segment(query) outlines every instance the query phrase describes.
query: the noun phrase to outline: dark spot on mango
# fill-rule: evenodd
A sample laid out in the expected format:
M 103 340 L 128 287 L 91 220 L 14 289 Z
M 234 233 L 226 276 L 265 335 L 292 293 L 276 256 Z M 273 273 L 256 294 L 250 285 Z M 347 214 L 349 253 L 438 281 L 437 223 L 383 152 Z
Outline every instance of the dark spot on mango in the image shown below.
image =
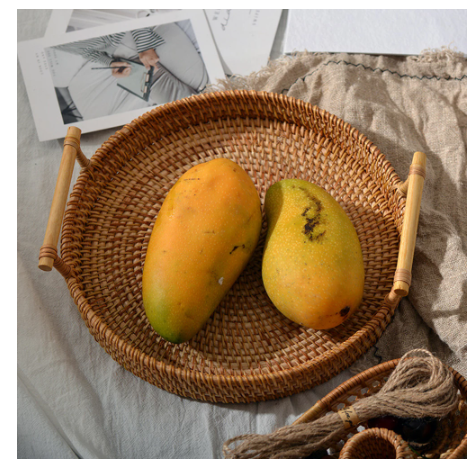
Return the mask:
M 319 240 L 325 235 L 326 231 L 323 231 L 323 232 L 319 234 L 316 236 L 315 237 L 316 240 Z
M 350 310 L 350 308 L 351 307 L 347 306 L 340 311 L 340 315 L 343 317 L 347 316 Z
M 322 211 L 323 207 L 321 201 L 319 200 L 315 197 L 311 195 L 308 195 L 308 198 L 314 203 L 316 211 L 318 214 Z
M 250 215 L 246 221 L 246 224 L 250 222 L 252 218 L 253 216 L 254 218 L 254 214 L 255 212 L 251 214 Z
M 237 246 L 237 245 L 233 247 L 233 249 L 228 253 L 231 254 L 240 247 L 241 249 L 245 249 L 245 244 L 240 245 L 242 246 Z
M 319 219 L 317 218 L 306 218 L 306 223 L 304 226 L 304 234 L 308 235 L 309 239 L 312 240 L 312 231 L 314 230 L 315 226 L 319 224 Z
M 320 240 L 325 234 L 325 230 L 316 234 L 315 228 L 322 223 L 322 217 L 321 212 L 323 208 L 322 203 L 317 198 L 310 194 L 303 188 L 298 188 L 304 191 L 307 197 L 312 205 L 305 207 L 304 211 L 300 215 L 305 218 L 305 223 L 303 228 L 303 232 L 308 238 L 311 242 Z

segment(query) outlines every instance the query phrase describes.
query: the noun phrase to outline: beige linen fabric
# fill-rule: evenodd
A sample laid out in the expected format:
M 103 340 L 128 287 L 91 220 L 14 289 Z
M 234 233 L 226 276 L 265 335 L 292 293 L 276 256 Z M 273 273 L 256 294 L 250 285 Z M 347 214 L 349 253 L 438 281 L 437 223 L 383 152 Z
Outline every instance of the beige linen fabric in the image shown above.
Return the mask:
M 211 87 L 207 90 L 248 89 L 282 93 L 313 104 L 343 119 L 369 138 L 381 151 L 392 164 L 401 179 L 406 180 L 414 151 L 421 151 L 427 154 L 427 176 L 423 194 L 410 294 L 402 300 L 392 321 L 375 347 L 356 363 L 351 370 L 358 372 L 382 361 L 398 358 L 413 348 L 426 348 L 466 376 L 467 333 L 466 298 L 467 291 L 466 242 L 467 65 L 467 57 L 445 48 L 440 50 L 427 50 L 419 56 L 401 57 L 343 54 L 301 54 L 279 58 L 257 73 L 244 77 L 236 76 Z

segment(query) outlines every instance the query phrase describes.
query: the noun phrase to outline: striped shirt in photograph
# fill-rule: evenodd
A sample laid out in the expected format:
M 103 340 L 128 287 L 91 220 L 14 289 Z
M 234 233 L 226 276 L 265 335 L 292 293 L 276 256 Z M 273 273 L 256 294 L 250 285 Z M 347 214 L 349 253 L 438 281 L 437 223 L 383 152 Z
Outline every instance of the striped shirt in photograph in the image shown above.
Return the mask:
M 104 36 L 78 41 L 53 47 L 58 49 L 83 56 L 93 62 L 100 63 L 109 66 L 116 59 L 106 51 L 109 47 L 117 47 L 125 36 L 125 32 L 121 32 Z M 164 39 L 154 32 L 151 27 L 130 31 L 136 45 L 137 52 L 140 53 L 149 49 L 153 49 L 165 43 Z

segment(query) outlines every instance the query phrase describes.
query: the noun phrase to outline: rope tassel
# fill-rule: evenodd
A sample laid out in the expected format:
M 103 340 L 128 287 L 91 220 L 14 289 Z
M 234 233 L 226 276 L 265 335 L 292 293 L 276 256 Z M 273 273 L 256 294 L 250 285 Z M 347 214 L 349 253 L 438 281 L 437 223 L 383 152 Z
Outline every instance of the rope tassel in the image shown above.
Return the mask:
M 303 458 L 318 450 L 326 449 L 333 443 L 340 440 L 346 429 L 373 418 L 388 415 L 419 418 L 427 417 L 442 418 L 457 408 L 459 400 L 452 373 L 443 363 L 426 350 L 419 349 L 411 351 L 403 356 L 385 384 L 375 395 L 358 400 L 351 406 L 337 413 L 330 414 L 311 422 L 285 426 L 268 435 L 251 434 L 238 436 L 225 442 L 223 449 L 224 457 L 233 459 L 248 458 Z

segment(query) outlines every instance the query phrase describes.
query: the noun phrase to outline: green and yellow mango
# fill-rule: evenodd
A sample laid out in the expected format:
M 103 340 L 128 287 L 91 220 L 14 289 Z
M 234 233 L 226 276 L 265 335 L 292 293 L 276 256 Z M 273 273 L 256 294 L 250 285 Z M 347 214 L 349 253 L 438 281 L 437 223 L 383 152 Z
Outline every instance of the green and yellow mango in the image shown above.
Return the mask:
M 365 273 L 360 243 L 354 226 L 338 202 L 322 188 L 306 181 L 297 179 L 285 179 L 274 184 L 268 189 L 265 199 L 265 208 L 268 224 L 268 228 L 262 263 L 262 277 L 266 292 L 277 309 L 292 321 L 313 329 L 328 329 L 339 325 L 357 309 L 362 300 Z

